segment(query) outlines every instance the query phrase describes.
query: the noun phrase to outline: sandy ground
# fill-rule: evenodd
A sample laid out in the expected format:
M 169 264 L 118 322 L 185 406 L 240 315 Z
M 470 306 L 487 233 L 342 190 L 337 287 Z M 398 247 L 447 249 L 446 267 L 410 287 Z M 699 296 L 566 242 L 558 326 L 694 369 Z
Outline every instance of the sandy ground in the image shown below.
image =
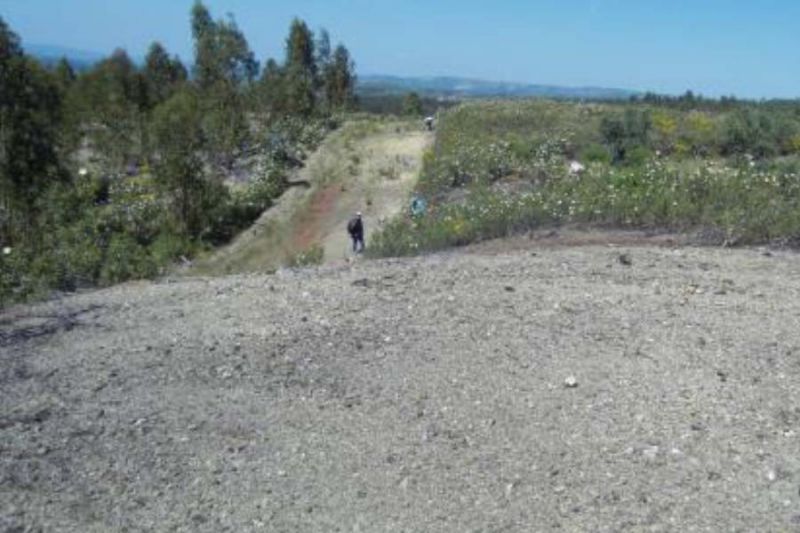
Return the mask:
M 341 263 L 352 256 L 346 229 L 347 221 L 357 210 L 364 213 L 367 243 L 371 233 L 406 207 L 408 195 L 418 175 L 424 150 L 433 140 L 432 134 L 423 132 L 416 122 L 394 120 L 381 122 L 368 119 L 350 121 L 327 138 L 319 149 L 310 156 L 304 168 L 291 177 L 291 181 L 300 185 L 292 187 L 248 230 L 244 232 L 231 244 L 196 262 L 190 273 L 204 275 L 267 271 L 284 265 L 289 258 L 314 246 L 322 246 L 324 264 Z
M 4 312 L 0 319 L 0 531 L 267 531 L 271 532 L 728 531 L 799 531 L 800 521 L 800 270 L 795 253 L 746 250 L 619 246 L 546 247 L 534 244 L 508 253 L 457 252 L 414 259 L 377 261 L 278 273 L 131 284 Z

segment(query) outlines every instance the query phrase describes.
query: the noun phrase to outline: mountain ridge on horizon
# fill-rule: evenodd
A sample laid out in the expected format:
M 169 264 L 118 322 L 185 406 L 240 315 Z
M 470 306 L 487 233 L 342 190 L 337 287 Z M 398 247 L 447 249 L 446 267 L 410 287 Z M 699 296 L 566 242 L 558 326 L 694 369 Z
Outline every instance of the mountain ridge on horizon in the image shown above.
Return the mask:
M 359 75 L 359 88 L 361 92 L 369 94 L 395 94 L 399 92 L 415 91 L 427 96 L 478 97 L 532 97 L 536 96 L 560 98 L 611 99 L 626 99 L 643 93 L 637 90 L 595 86 L 568 86 L 553 84 L 495 81 L 469 77 L 451 76 L 403 76 L 380 74 Z
M 360 94 L 371 96 L 391 96 L 411 92 L 417 92 L 424 96 L 446 98 L 533 97 L 542 97 L 576 99 L 627 99 L 643 92 L 629 89 L 595 86 L 563 86 L 565 85 L 498 81 L 472 77 L 448 75 L 406 76 L 387 74 L 365 74 L 358 76 L 357 89 Z M 54 64 L 65 56 L 76 70 L 86 70 L 109 55 L 99 52 L 49 44 L 33 43 L 24 46 L 26 51 L 47 64 Z M 144 62 L 140 57 L 132 57 L 136 63 Z

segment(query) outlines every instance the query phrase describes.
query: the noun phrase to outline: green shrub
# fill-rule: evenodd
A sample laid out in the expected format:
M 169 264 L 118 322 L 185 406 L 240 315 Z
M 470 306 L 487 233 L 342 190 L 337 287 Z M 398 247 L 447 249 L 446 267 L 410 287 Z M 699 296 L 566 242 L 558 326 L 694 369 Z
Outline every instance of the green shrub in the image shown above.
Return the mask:
M 583 223 L 631 227 L 659 227 L 681 231 L 698 227 L 717 228 L 732 241 L 740 244 L 777 241 L 797 242 L 800 237 L 800 176 L 797 172 L 797 163 L 783 162 L 779 164 L 734 166 L 712 161 L 677 162 L 646 157 L 644 151 L 641 160 L 633 166 L 631 158 L 625 166 L 590 165 L 585 172 L 574 176 L 563 176 L 543 183 L 532 192 L 520 194 L 502 192 L 474 185 L 466 198 L 458 203 L 441 203 L 432 207 L 424 217 L 413 219 L 402 218 L 391 222 L 373 238 L 369 252 L 371 256 L 410 255 L 512 234 L 549 224 Z
M 632 167 L 642 167 L 646 162 L 652 158 L 652 153 L 646 146 L 638 145 L 630 148 L 626 153 L 625 160 L 625 164 Z
M 324 255 L 324 248 L 319 244 L 314 244 L 307 250 L 292 255 L 288 258 L 286 263 L 289 268 L 296 268 L 308 266 L 318 265 L 322 264 Z
M 579 157 L 581 161 L 585 161 L 587 163 L 611 164 L 612 159 L 611 155 L 607 148 L 599 144 L 590 144 L 582 150 Z
M 155 265 L 160 266 L 168 265 L 184 257 L 188 258 L 193 256 L 197 246 L 188 239 L 180 234 L 165 231 L 158 236 L 148 248 L 148 251 Z
M 158 272 L 158 266 L 145 248 L 129 235 L 123 234 L 116 234 L 111 239 L 107 249 L 105 259 L 100 272 L 100 280 L 102 284 L 108 285 L 134 279 L 141 279 L 155 276 Z

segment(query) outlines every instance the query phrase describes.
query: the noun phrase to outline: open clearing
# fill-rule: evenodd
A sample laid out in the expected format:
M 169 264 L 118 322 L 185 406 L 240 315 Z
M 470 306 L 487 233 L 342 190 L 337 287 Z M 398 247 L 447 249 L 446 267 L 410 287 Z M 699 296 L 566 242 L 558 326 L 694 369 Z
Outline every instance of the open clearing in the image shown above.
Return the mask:
M 432 134 L 424 132 L 417 121 L 357 119 L 345 123 L 338 131 L 333 132 L 290 180 L 294 185 L 249 229 L 228 246 L 199 261 L 191 272 L 197 274 L 223 274 L 265 271 L 279 267 L 292 257 L 307 251 L 313 246 L 322 246 L 324 263 L 344 262 L 351 254 L 346 228 L 347 221 L 357 210 L 364 213 L 367 236 L 384 222 L 400 212 L 418 175 L 424 150 L 432 141 Z
M 668 247 L 536 247 L 499 254 L 463 251 L 420 258 L 366 262 L 296 271 L 132 284 L 6 311 L 0 320 L 0 519 L 1 531 L 268 531 L 273 532 L 396 531 L 797 531 L 800 527 L 800 275 L 795 253 Z M 571 375 L 578 386 L 564 386 Z

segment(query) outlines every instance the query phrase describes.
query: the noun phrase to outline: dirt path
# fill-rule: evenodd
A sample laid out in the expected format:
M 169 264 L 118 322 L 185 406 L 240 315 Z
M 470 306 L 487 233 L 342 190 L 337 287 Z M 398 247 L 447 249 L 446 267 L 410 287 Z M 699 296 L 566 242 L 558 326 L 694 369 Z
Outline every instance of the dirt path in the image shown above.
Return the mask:
M 291 181 L 307 185 L 290 188 L 275 205 L 230 245 L 199 261 L 189 273 L 196 274 L 223 274 L 271 270 L 283 265 L 289 258 L 314 246 L 322 246 L 324 250 L 323 261 L 328 264 L 345 261 L 351 255 L 345 229 L 348 218 L 356 211 L 364 212 L 367 235 L 402 209 L 420 169 L 423 151 L 432 142 L 432 136 L 420 130 L 418 124 L 395 120 L 379 122 L 372 118 L 349 122 L 329 137 Z
M 345 231 L 347 220 L 357 211 L 363 211 L 367 236 L 367 246 L 369 242 L 369 234 L 398 213 L 405 207 L 408 196 L 420 171 L 423 151 L 432 141 L 431 135 L 418 131 L 397 133 L 391 126 L 379 134 L 366 138 L 352 150 L 351 157 L 359 157 L 359 172 L 343 182 L 339 188 L 338 183 L 332 187 L 339 190 L 335 196 L 326 190 L 319 197 L 319 202 L 313 202 L 311 206 L 318 207 L 318 216 L 315 220 L 316 240 L 324 245 L 324 256 L 327 263 L 340 262 L 351 256 L 349 239 Z

